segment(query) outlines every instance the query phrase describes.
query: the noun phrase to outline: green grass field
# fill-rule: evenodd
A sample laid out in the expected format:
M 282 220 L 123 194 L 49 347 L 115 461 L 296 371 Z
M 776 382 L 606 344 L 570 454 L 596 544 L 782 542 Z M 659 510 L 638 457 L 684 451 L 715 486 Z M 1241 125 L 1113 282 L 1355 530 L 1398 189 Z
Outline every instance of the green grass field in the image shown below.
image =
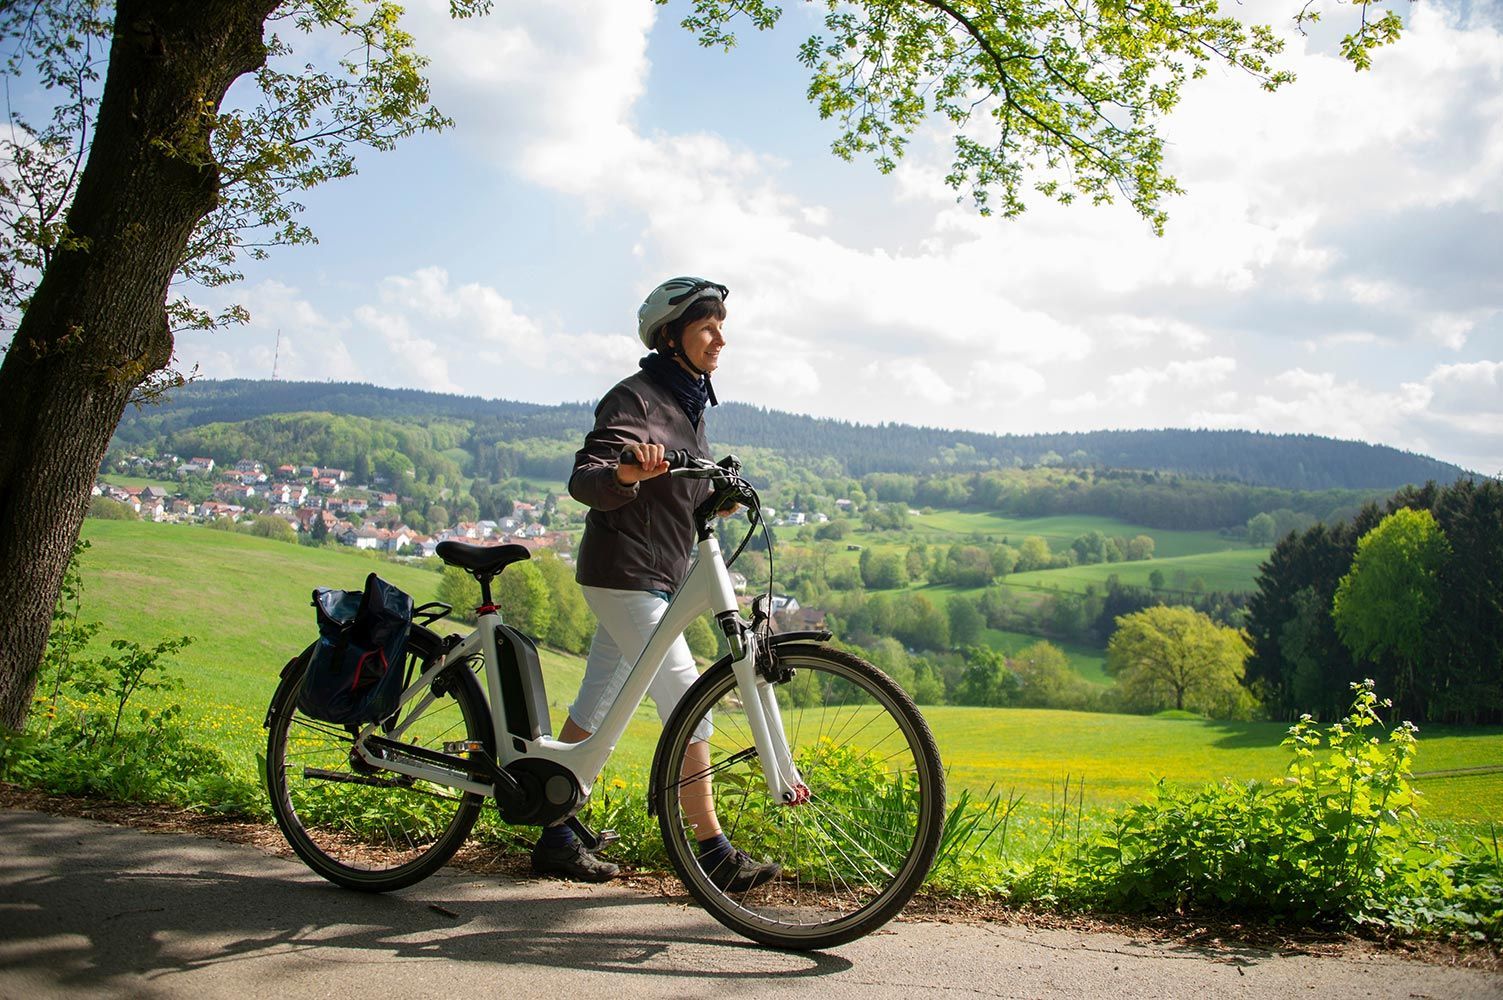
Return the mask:
M 1103 589 L 1108 577 L 1115 575 L 1124 583 L 1146 587 L 1150 585 L 1149 576 L 1156 571 L 1163 573 L 1167 586 L 1172 588 L 1179 572 L 1184 571 L 1186 584 L 1200 578 L 1209 591 L 1248 592 L 1254 590 L 1260 565 L 1269 556 L 1265 549 L 1240 549 L 1131 562 L 1084 565 L 1065 568 L 1011 574 L 1003 579 L 1004 585 L 1027 590 L 1056 590 L 1064 592 L 1082 592 L 1088 583 Z
M 169 494 L 178 491 L 176 482 L 111 473 L 99 476 L 101 481 L 123 488 L 140 488 L 155 487 L 166 490 Z
M 1067 775 L 1074 790 L 1083 781 L 1085 803 L 1102 805 L 1141 799 L 1154 781 L 1162 777 L 1173 783 L 1201 783 L 1222 778 L 1272 780 L 1281 776 L 1290 757 L 1279 745 L 1289 726 L 1270 722 L 1231 723 L 1201 720 L 1023 709 L 1001 710 L 939 705 L 925 710 L 956 785 L 973 789 L 1017 790 L 1036 803 L 1060 797 Z M 1417 785 L 1427 797 L 1423 814 L 1431 818 L 1462 822 L 1503 821 L 1503 772 L 1418 779 Z M 1437 727 L 1421 734 L 1417 773 L 1481 766 L 1503 762 L 1503 728 Z
M 1150 574 L 1157 570 L 1163 573 L 1167 588 L 1175 588 L 1177 573 L 1184 571 L 1183 590 L 1198 578 L 1208 590 L 1243 592 L 1253 591 L 1260 564 L 1267 558 L 1268 550 L 1221 537 L 1214 531 L 1178 531 L 1148 527 L 1099 516 L 1057 516 L 1021 519 L 991 513 L 964 511 L 942 511 L 910 517 L 910 530 L 906 535 L 857 529 L 837 544 L 831 558 L 831 567 L 857 563 L 861 553 L 847 548 L 852 545 L 880 552 L 905 552 L 915 541 L 940 547 L 980 537 L 1017 546 L 1029 535 L 1042 536 L 1055 552 L 1065 549 L 1081 534 L 1097 530 L 1111 537 L 1151 536 L 1156 543 L 1153 560 L 1089 565 L 1011 574 L 1000 582 L 1025 591 L 1083 592 L 1087 585 L 1103 586 L 1109 576 L 1116 575 L 1125 583 L 1148 587 Z M 802 529 L 786 525 L 775 530 L 780 542 L 793 542 Z M 974 596 L 980 588 L 963 591 Z
M 1067 640 L 1051 639 L 1051 643 L 1063 651 L 1071 667 L 1085 679 L 1096 685 L 1107 686 L 1115 684 L 1117 680 L 1105 673 L 1105 652 L 1096 647 Z M 983 633 L 983 639 L 987 645 L 1010 656 L 1041 640 L 1038 636 L 1023 633 L 987 628 Z
M 1043 537 L 1055 551 L 1066 548 L 1076 537 L 1097 530 L 1110 537 L 1133 537 L 1142 533 L 1155 540 L 1155 558 L 1164 558 L 1227 550 L 1248 549 L 1245 544 L 1223 538 L 1213 531 L 1181 531 L 1148 527 L 1105 517 L 1086 515 L 1067 515 L 1030 518 L 1010 518 L 994 513 L 963 511 L 940 511 L 911 517 L 910 522 L 919 533 L 934 536 L 933 540 L 954 540 L 975 534 L 1006 540 L 1015 547 L 1031 534 Z
M 186 688 L 173 695 L 202 734 L 213 736 L 247 772 L 263 744 L 262 718 L 282 665 L 316 635 L 309 593 L 318 584 L 356 589 L 373 569 L 421 601 L 432 599 L 439 577 L 429 571 L 388 563 L 347 550 L 313 549 L 205 528 L 90 519 L 82 532 L 92 545 L 83 560 L 86 617 L 105 622 L 99 643 L 119 635 L 145 642 L 187 633 L 196 639 L 175 661 Z M 1193 784 L 1222 777 L 1276 779 L 1288 758 L 1277 746 L 1287 727 L 1277 723 L 1229 723 L 1040 710 L 1012 710 L 941 706 L 926 709 L 956 789 L 1019 791 L 1036 804 L 1059 794 L 1068 775 L 1073 790 L 1083 779 L 1086 805 L 1104 805 L 1143 798 L 1156 778 Z M 1471 824 L 1503 819 L 1503 772 L 1420 779 L 1428 817 Z M 1421 732 L 1418 772 L 1496 765 L 1503 761 L 1503 728 L 1443 729 Z M 619 747 L 613 771 L 642 773 L 651 757 L 659 729 L 653 706 L 645 705 Z M 543 664 L 556 729 L 583 671 L 581 659 L 544 650 Z M 998 634 L 989 641 L 1026 644 L 1032 637 Z

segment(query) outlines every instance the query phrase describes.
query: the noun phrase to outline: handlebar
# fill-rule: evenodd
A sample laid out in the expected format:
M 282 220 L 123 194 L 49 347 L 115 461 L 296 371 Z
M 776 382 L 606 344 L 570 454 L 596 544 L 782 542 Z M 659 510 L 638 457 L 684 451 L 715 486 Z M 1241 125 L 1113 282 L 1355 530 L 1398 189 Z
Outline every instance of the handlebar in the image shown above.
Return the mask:
M 669 466 L 669 476 L 682 478 L 720 479 L 726 477 L 738 477 L 741 466 L 739 460 L 733 455 L 727 456 L 718 463 L 696 457 L 685 450 L 676 449 L 666 451 L 664 457 Z M 619 457 L 619 463 L 623 465 L 638 465 L 634 451 L 629 447 L 623 449 Z
M 670 471 L 690 467 L 696 460 L 691 457 L 687 450 L 670 450 L 665 452 L 664 457 L 668 463 Z M 636 454 L 631 447 L 625 447 L 619 457 L 619 464 L 626 465 L 638 465 Z

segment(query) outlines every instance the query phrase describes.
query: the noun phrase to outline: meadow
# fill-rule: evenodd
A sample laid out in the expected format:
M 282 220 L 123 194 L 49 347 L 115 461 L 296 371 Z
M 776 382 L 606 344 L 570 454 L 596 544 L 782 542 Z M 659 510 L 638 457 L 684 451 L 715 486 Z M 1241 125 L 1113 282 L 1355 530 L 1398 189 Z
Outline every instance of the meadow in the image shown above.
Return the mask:
M 1267 549 L 1236 549 L 1132 562 L 1104 563 L 1010 574 L 1003 581 L 1006 586 L 1028 590 L 1082 593 L 1088 584 L 1103 590 L 1109 577 L 1116 575 L 1123 584 L 1151 587 L 1150 575 L 1156 572 L 1162 573 L 1168 589 L 1187 590 L 1194 581 L 1200 580 L 1205 591 L 1244 592 L 1253 591 L 1260 564 L 1268 558 Z
M 315 585 L 357 589 L 372 570 L 411 593 L 419 603 L 433 599 L 439 577 L 428 569 L 388 562 L 352 550 L 307 548 L 203 527 L 90 520 L 82 534 L 92 545 L 83 558 L 85 617 L 105 623 L 96 645 L 121 635 L 145 643 L 184 634 L 196 640 L 174 660 L 186 687 L 172 695 L 201 734 L 213 737 L 247 774 L 265 744 L 261 721 L 282 665 L 316 636 L 310 597 Z M 1062 797 L 1066 784 L 1088 809 L 1143 799 L 1157 779 L 1196 785 L 1221 778 L 1275 780 L 1290 757 L 1278 744 L 1288 727 L 1274 722 L 1243 723 L 1037 710 L 934 706 L 925 709 L 951 773 L 953 790 L 1021 794 L 1034 806 Z M 1503 728 L 1437 728 L 1421 733 L 1417 772 L 1491 769 L 1418 780 L 1426 799 L 1424 816 L 1469 826 L 1503 818 Z M 645 704 L 619 748 L 612 772 L 639 778 L 650 761 L 659 728 L 653 706 Z M 543 664 L 556 730 L 582 674 L 581 659 L 544 649 Z M 1000 633 L 990 638 L 999 645 L 1033 639 Z
M 1055 553 L 1067 549 L 1078 536 L 1097 530 L 1108 537 L 1131 538 L 1144 534 L 1154 539 L 1154 557 L 1149 560 L 1086 565 L 1009 574 L 999 581 L 1025 593 L 1047 592 L 1082 593 L 1089 584 L 1101 589 L 1112 574 L 1127 584 L 1150 586 L 1150 576 L 1156 569 L 1163 574 L 1166 589 L 1186 589 L 1198 578 L 1206 590 L 1244 592 L 1253 590 L 1260 565 L 1270 550 L 1227 538 L 1214 531 L 1185 531 L 1156 528 L 1099 516 L 1067 515 L 1032 518 L 1012 518 L 993 513 L 949 510 L 910 515 L 908 531 L 899 534 L 856 528 L 829 555 L 831 568 L 859 562 L 860 549 L 905 553 L 911 545 L 946 546 L 981 540 L 1019 545 L 1028 536 L 1041 536 Z M 784 525 L 775 530 L 780 542 L 791 542 L 813 530 Z M 981 587 L 958 591 L 974 595 Z

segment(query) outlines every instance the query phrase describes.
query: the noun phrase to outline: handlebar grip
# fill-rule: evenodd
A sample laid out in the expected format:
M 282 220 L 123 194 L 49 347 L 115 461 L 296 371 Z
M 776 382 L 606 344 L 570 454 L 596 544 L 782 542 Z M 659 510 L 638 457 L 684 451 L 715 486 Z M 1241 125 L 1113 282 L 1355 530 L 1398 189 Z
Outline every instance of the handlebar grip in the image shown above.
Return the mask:
M 684 468 L 690 464 L 690 454 L 685 450 L 670 450 L 665 452 L 664 456 L 669 466 L 670 470 Z M 618 460 L 620 465 L 638 465 L 634 449 L 627 447 L 622 450 Z

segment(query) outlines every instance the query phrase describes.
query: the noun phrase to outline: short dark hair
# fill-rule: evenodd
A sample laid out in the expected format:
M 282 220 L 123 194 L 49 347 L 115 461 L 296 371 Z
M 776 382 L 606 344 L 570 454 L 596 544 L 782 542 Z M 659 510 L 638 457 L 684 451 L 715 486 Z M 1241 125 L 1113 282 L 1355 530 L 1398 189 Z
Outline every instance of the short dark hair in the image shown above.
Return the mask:
M 681 316 L 659 327 L 654 337 L 654 348 L 661 352 L 666 351 L 669 347 L 680 343 L 683 330 L 692 323 L 708 318 L 726 319 L 727 311 L 723 299 L 707 296 L 692 303 Z

